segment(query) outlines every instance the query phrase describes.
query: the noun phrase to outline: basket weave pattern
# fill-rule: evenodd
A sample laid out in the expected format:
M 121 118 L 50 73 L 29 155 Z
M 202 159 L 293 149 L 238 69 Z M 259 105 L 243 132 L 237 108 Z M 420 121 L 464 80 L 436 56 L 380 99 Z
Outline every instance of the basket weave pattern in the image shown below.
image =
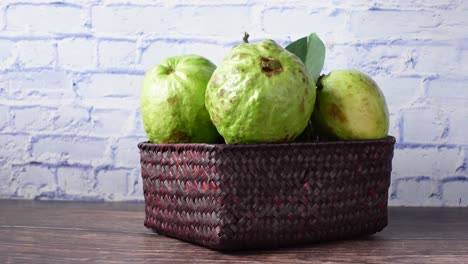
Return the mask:
M 227 250 L 284 246 L 288 245 L 345 238 L 378 232 L 387 225 L 387 204 L 394 144 L 396 139 L 389 137 L 381 140 L 336 142 L 232 145 L 184 144 L 161 144 L 139 143 L 146 213 L 145 226 L 161 234 L 203 245 L 211 248 Z

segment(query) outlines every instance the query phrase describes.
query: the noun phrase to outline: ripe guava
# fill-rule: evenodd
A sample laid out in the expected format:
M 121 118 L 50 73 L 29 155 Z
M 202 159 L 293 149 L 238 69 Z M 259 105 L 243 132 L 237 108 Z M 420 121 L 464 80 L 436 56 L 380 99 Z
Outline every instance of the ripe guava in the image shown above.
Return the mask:
M 205 91 L 209 80 L 216 67 L 214 64 L 205 58 L 194 55 L 185 55 L 168 58 L 159 64 L 150 69 L 145 75 L 142 88 L 141 99 L 141 111 L 145 130 L 150 142 L 155 143 L 216 143 L 222 140 L 218 132 L 211 122 L 210 117 L 205 107 Z
M 272 40 L 266 40 L 255 44 L 244 43 L 234 47 L 230 53 L 221 63 L 214 72 L 208 84 L 205 104 L 214 124 L 227 143 L 285 142 L 294 140 L 305 128 L 312 113 L 316 94 L 315 82 L 310 77 L 304 65 L 298 57 L 280 46 Z
M 370 77 L 356 70 L 336 70 L 320 78 L 318 82 L 317 97 L 313 118 L 319 132 L 321 136 L 328 138 L 335 138 L 349 140 L 377 139 L 386 137 L 388 133 L 389 123 L 388 110 L 385 98 L 378 86 Z

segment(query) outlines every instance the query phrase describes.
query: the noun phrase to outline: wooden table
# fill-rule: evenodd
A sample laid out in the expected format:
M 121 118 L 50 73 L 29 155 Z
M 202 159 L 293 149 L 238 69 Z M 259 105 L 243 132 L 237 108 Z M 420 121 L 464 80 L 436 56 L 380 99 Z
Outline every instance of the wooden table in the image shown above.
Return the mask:
M 173 263 L 333 263 L 468 263 L 468 208 L 449 209 L 445 208 L 390 208 L 389 226 L 382 232 L 375 235 L 358 239 L 325 243 L 284 249 L 225 253 L 218 252 L 194 245 L 158 235 L 143 227 L 144 207 L 142 203 L 102 203 L 15 201 L 0 200 L 0 263 Z

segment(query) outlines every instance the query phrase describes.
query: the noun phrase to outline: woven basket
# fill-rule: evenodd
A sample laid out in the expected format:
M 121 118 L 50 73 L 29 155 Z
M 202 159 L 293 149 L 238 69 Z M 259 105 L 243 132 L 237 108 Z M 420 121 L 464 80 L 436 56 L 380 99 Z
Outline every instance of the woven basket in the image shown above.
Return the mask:
M 394 137 L 379 140 L 268 144 L 225 145 L 193 144 L 161 144 L 139 143 L 146 210 L 145 226 L 159 233 L 216 249 L 227 250 L 274 247 L 345 238 L 375 233 L 382 230 L 387 224 L 387 203 L 393 153 Z

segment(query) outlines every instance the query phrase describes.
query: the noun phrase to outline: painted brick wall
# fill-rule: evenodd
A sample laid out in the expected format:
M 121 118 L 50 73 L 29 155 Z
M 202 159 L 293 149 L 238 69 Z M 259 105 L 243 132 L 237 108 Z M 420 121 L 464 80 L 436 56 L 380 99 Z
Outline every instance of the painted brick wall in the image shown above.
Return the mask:
M 397 138 L 390 200 L 392 205 L 427 206 L 468 206 L 468 1 L 462 0 L 359 0 L 355 1 L 257 0 L 184 0 L 169 1 L 157 0 L 94 0 L 72 1 L 40 0 L 2 0 L 0 4 L 0 198 L 115 200 L 142 200 L 142 188 L 139 176 L 137 143 L 145 139 L 139 112 L 139 92 L 144 71 L 168 56 L 189 53 L 204 55 L 217 64 L 235 43 L 239 42 L 244 31 L 251 33 L 251 41 L 273 38 L 283 45 L 316 30 L 326 43 L 328 51 L 325 71 L 342 68 L 356 68 L 376 78 L 387 98 L 391 115 L 391 134 Z

